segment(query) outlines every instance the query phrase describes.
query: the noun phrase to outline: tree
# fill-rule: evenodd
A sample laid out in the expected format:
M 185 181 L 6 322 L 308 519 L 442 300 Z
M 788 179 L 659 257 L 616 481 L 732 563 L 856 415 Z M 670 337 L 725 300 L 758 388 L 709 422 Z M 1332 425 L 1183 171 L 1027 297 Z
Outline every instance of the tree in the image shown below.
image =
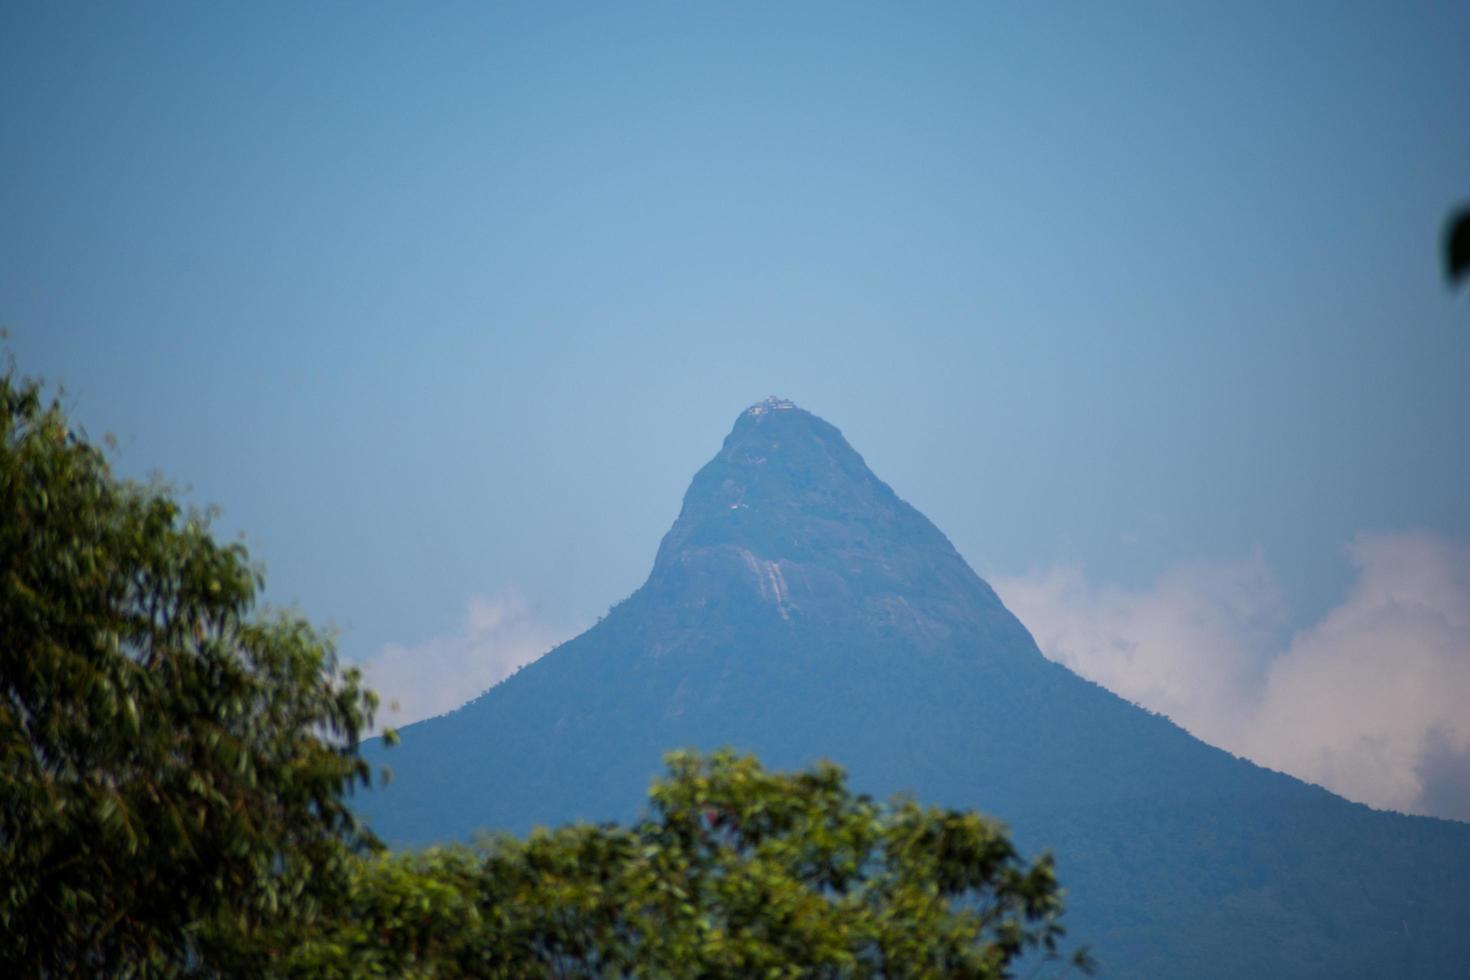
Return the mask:
M 1025 864 L 1000 826 L 974 813 L 923 807 L 908 800 L 883 805 L 849 792 L 842 769 L 828 763 L 794 774 L 767 772 L 754 759 L 725 750 L 708 757 L 682 751 L 668 756 L 669 774 L 652 788 L 650 813 L 632 827 L 577 825 L 485 840 L 477 850 L 460 847 L 365 860 L 345 914 L 296 951 L 292 967 L 304 975 L 458 976 L 879 977 L 1001 977 L 1028 950 L 1055 957 L 1060 936 L 1060 894 L 1049 857 Z M 1088 966 L 1085 952 L 1072 962 Z
M 1453 213 L 1446 223 L 1443 244 L 1443 254 L 1446 277 L 1452 286 L 1457 285 L 1460 280 L 1470 275 L 1470 206 L 1462 206 Z
M 0 382 L 0 778 L 0 947 L 12 975 L 169 975 L 206 968 L 261 973 L 280 957 L 285 925 L 307 930 L 325 907 L 345 897 L 356 855 L 374 844 L 346 807 L 344 793 L 370 778 L 355 750 L 376 702 L 353 671 L 338 671 L 329 641 L 297 617 L 251 613 L 261 580 L 242 546 L 216 544 L 203 517 L 185 512 L 161 487 L 136 485 L 114 478 L 103 455 L 69 426 L 57 403 L 44 404 L 39 386 L 9 373 Z

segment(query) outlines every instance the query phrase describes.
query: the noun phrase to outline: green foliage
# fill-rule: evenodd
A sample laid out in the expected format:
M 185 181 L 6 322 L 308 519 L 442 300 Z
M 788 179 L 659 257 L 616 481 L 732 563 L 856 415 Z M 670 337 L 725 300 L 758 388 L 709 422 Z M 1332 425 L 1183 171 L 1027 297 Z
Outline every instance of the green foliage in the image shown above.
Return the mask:
M 0 732 L 0 946 L 13 975 L 171 975 L 207 965 L 256 973 L 281 954 L 282 922 L 306 928 L 345 892 L 353 854 L 372 843 L 344 804 L 344 793 L 370 776 L 355 750 L 375 704 L 354 673 L 337 671 L 329 642 L 296 617 L 251 615 L 260 580 L 241 545 L 217 545 L 202 517 L 185 513 L 164 491 L 117 480 L 100 452 L 70 428 L 57 404 L 44 405 L 38 385 L 0 378 Z
M 347 896 L 331 918 L 309 932 L 287 930 L 280 944 L 290 954 L 275 967 L 281 975 L 308 977 L 387 977 L 402 978 L 482 975 L 490 958 L 482 945 L 489 939 L 481 910 L 487 899 L 485 870 L 479 857 L 465 847 L 368 855 L 353 862 Z
M 633 827 L 578 825 L 489 839 L 477 850 L 459 848 L 383 857 L 363 864 L 347 912 L 314 942 L 300 946 L 293 967 L 302 974 L 403 976 L 934 977 L 1000 977 L 1027 950 L 1056 955 L 1060 898 L 1049 858 L 1026 865 L 999 826 L 973 813 L 921 807 L 911 801 L 882 805 L 848 791 L 842 770 L 828 763 L 796 774 L 768 773 L 752 758 L 723 751 L 706 758 L 692 753 L 672 753 L 667 777 L 653 786 L 650 814 Z

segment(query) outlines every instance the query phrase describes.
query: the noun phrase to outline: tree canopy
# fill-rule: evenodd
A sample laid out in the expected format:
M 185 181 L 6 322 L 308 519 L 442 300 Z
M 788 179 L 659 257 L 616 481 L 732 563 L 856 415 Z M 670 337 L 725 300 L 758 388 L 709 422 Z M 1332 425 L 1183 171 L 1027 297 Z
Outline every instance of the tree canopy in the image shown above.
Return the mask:
M 296 951 L 295 967 L 322 976 L 375 975 L 765 977 L 1003 977 L 1021 955 L 1058 956 L 1060 893 L 1049 858 L 1023 862 L 1001 826 L 972 812 L 934 808 L 903 800 L 882 804 L 849 791 L 842 769 L 828 762 L 798 773 L 769 773 L 752 757 L 723 750 L 708 756 L 679 751 L 668 756 L 668 772 L 651 790 L 649 813 L 633 826 L 581 824 L 483 840 L 477 848 L 457 847 L 383 856 L 362 863 L 348 912 Z M 1072 963 L 1087 966 L 1086 954 L 1073 954 Z
M 162 487 L 138 485 L 114 478 L 102 453 L 69 425 L 57 403 L 45 404 L 38 383 L 0 379 L 0 745 L 0 933 L 7 963 L 21 975 L 168 975 L 208 960 L 245 966 L 277 953 L 257 941 L 284 921 L 307 925 L 346 887 L 348 857 L 371 842 L 346 805 L 344 794 L 370 776 L 356 749 L 375 702 L 352 671 L 338 671 L 328 639 L 297 617 L 251 613 L 261 580 L 241 544 L 216 544 L 202 515 L 186 513 Z

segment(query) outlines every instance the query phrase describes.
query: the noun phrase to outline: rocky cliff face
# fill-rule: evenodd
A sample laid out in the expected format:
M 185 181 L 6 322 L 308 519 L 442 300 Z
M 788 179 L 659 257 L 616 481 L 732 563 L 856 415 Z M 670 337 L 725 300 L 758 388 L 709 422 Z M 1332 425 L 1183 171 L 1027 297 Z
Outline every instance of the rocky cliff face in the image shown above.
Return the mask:
M 385 838 L 409 844 L 464 837 L 477 827 L 524 830 L 537 823 L 629 818 L 636 813 L 664 752 L 674 747 L 731 745 L 756 752 L 772 767 L 794 767 L 824 756 L 848 766 L 856 788 L 880 795 L 906 790 L 924 801 L 977 808 L 1007 820 L 1023 847 L 1056 851 L 1074 938 L 1094 946 L 1109 976 L 1463 976 L 1470 972 L 1470 826 L 1372 811 L 1224 753 L 1042 658 L 1032 638 L 936 528 L 874 475 L 835 427 L 789 403 L 772 398 L 741 413 L 720 451 L 695 477 L 644 586 L 596 625 L 454 713 L 405 728 L 400 748 L 368 752 L 398 774 L 389 790 L 366 795 L 360 810 Z

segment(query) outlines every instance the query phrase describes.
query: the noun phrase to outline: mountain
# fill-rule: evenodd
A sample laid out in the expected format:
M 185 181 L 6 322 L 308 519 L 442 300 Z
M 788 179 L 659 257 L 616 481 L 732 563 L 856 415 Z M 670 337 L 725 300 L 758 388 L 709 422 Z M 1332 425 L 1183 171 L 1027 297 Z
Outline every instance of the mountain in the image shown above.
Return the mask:
M 520 829 L 578 819 L 628 819 L 638 811 L 664 750 L 734 744 L 783 769 L 826 756 L 847 766 L 855 788 L 881 795 L 903 790 L 926 802 L 977 808 L 1006 822 L 1024 850 L 1052 849 L 1068 897 L 1069 938 L 1092 947 L 1107 977 L 1470 977 L 1470 824 L 1373 811 L 1204 744 L 1181 729 L 1044 659 L 1029 634 L 936 527 L 873 474 L 836 428 L 787 401 L 771 399 L 742 413 L 717 456 L 696 474 L 646 583 L 595 626 L 453 713 L 404 728 L 400 747 L 368 753 L 396 772 L 391 787 L 362 798 L 361 813 L 390 842 L 417 844 L 466 836 L 479 827 Z

